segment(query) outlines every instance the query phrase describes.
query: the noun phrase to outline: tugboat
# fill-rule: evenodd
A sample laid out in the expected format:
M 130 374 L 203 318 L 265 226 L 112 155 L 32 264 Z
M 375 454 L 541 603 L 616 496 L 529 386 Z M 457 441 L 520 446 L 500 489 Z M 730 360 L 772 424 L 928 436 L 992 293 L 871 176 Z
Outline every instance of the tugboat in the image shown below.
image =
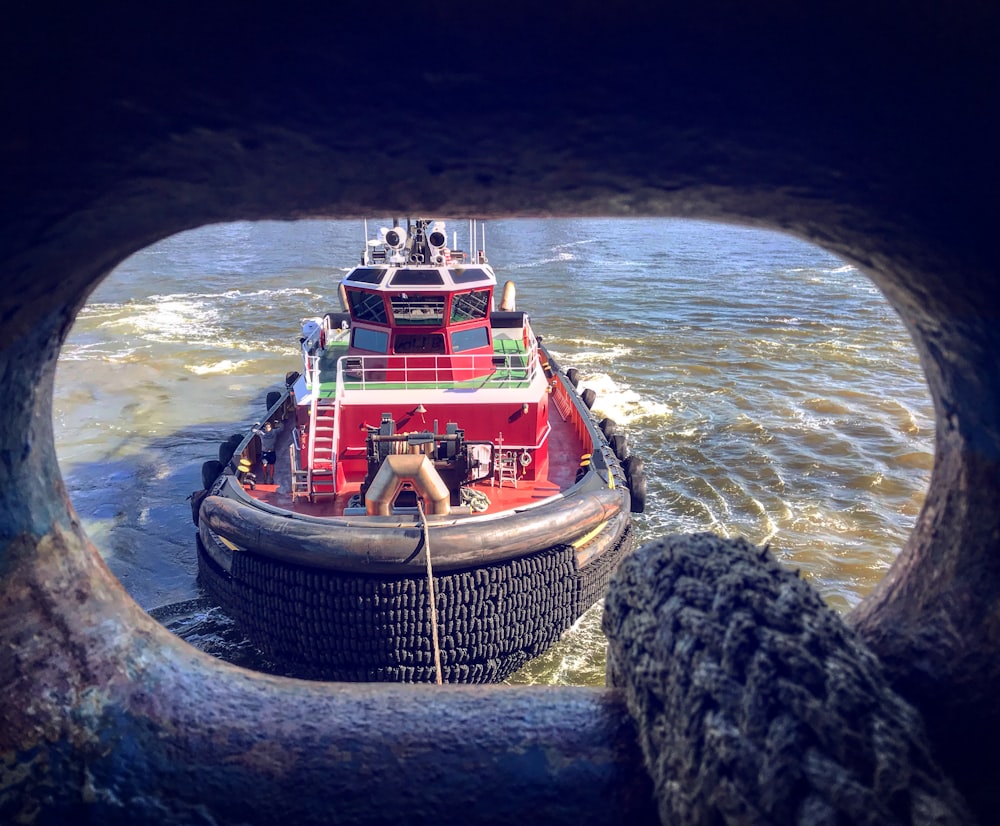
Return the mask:
M 383 229 L 365 244 L 361 260 L 338 285 L 342 309 L 302 321 L 300 340 L 303 369 L 286 375 L 284 390 L 269 393 L 264 423 L 228 440 L 202 469 L 203 490 L 193 496 L 201 582 L 255 645 L 284 673 L 324 680 L 477 683 L 501 681 L 552 645 L 601 596 L 615 566 L 634 546 L 629 514 L 644 509 L 646 477 L 612 420 L 594 418 L 592 389 L 578 394 L 576 370 L 563 371 L 533 331 L 528 314 L 515 309 L 514 284 L 507 282 L 496 310 L 497 278 L 486 257 L 484 226 L 469 222 L 469 254 L 449 244 L 443 222 L 413 219 Z

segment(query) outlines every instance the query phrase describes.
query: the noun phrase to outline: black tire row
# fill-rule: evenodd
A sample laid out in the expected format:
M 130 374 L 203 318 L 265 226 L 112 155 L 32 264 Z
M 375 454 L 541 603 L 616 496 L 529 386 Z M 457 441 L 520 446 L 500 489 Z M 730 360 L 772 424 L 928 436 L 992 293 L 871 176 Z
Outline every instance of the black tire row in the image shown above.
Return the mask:
M 366 575 L 338 575 L 333 586 L 329 571 L 280 563 L 269 569 L 262 583 L 280 583 L 284 586 L 302 586 L 311 593 L 344 596 L 360 596 L 373 602 L 389 604 L 399 600 L 398 605 L 405 608 L 414 597 L 424 600 L 427 591 L 426 577 L 379 577 L 375 579 Z M 562 552 L 565 546 L 556 546 L 526 557 L 518 558 L 488 567 L 433 577 L 437 594 L 464 593 L 495 584 L 498 588 L 512 590 L 525 589 L 526 583 L 521 579 L 524 574 L 534 575 L 539 574 L 561 575 L 572 574 L 576 569 L 571 557 Z
M 597 555 L 585 566 L 580 571 L 578 601 L 581 612 L 585 611 L 596 602 L 604 597 L 612 577 L 619 564 L 634 549 L 634 533 L 629 525 L 624 531 L 614 546 Z
M 229 575 L 203 553 L 199 555 L 202 582 L 265 655 L 289 673 L 316 678 L 342 680 L 433 681 L 434 672 L 426 578 L 384 578 L 302 568 L 246 553 L 235 553 Z M 485 568 L 436 576 L 439 638 L 443 677 L 448 682 L 499 682 L 551 646 L 591 603 L 581 606 L 581 593 L 593 593 L 597 579 L 605 580 L 604 572 L 591 564 L 577 572 L 571 546 L 557 546 L 538 553 Z

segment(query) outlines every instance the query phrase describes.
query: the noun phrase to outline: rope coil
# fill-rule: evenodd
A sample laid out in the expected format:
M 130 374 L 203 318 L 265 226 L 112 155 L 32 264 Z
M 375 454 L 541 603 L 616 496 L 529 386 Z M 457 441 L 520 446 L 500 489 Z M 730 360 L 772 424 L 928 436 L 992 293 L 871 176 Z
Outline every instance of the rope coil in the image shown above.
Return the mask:
M 606 597 L 603 629 L 608 639 L 608 682 L 624 689 L 655 789 L 662 823 L 793 823 L 972 824 L 965 802 L 934 760 L 920 714 L 892 689 L 877 658 L 798 574 L 784 569 L 763 549 L 706 533 L 665 537 L 638 550 L 621 562 Z

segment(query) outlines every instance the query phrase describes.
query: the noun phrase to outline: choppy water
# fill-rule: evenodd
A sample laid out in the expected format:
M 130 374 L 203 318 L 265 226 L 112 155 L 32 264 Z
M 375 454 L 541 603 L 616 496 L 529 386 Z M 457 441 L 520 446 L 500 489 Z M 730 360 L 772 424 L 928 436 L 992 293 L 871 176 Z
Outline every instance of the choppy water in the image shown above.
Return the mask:
M 640 542 L 666 532 L 707 530 L 769 544 L 779 559 L 801 570 L 832 606 L 843 611 L 857 603 L 883 575 L 915 522 L 929 478 L 933 455 L 933 416 L 928 394 L 909 336 L 868 278 L 831 255 L 787 236 L 704 222 L 645 220 L 509 220 L 487 225 L 487 252 L 500 280 L 516 282 L 519 308 L 527 311 L 563 365 L 576 367 L 598 396 L 595 413 L 615 419 L 645 463 L 648 480 L 647 512 L 634 519 Z M 212 653 L 253 667 L 256 653 L 198 590 L 193 526 L 186 497 L 200 486 L 200 463 L 216 455 L 218 443 L 262 417 L 267 391 L 281 388 L 286 371 L 298 368 L 298 320 L 338 308 L 337 283 L 363 249 L 359 222 L 228 223 L 178 235 L 134 255 L 106 279 L 80 314 L 60 357 L 54 406 L 57 450 L 69 493 L 92 539 L 135 600 L 154 614 L 186 639 Z M 603 684 L 604 650 L 597 606 L 552 651 L 515 675 L 514 682 Z M 464 234 L 464 221 L 448 227 Z

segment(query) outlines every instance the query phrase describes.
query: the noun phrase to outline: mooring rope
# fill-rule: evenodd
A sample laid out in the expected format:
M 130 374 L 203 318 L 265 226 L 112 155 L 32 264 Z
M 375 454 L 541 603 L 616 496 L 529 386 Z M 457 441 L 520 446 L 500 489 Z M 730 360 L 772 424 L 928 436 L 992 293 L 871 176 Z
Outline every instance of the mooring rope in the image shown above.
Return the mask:
M 431 637 L 433 650 L 436 679 L 436 684 L 443 685 L 437 620 L 436 597 L 434 585 L 429 536 L 429 528 L 422 502 L 418 496 L 417 501 L 417 507 L 422 526 L 425 550 L 428 592 L 430 607 Z
M 921 826 L 975 823 L 957 789 L 934 758 L 920 714 L 893 689 L 878 659 L 808 583 L 747 541 L 704 533 L 662 537 L 627 556 L 617 569 L 606 596 L 603 629 L 608 640 L 608 682 L 622 689 L 638 729 L 638 739 L 651 775 L 662 823 L 725 823 L 730 824 L 837 823 Z

